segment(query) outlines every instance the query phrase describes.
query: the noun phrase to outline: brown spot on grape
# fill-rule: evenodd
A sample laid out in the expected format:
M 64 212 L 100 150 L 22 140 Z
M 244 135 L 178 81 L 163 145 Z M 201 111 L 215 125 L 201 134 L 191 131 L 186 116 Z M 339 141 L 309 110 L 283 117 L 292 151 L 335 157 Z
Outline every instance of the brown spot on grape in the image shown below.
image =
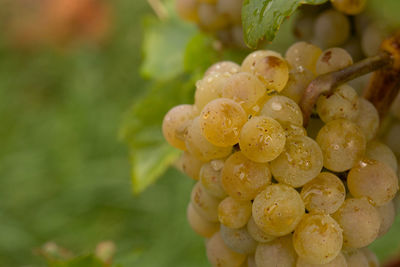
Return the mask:
M 332 51 L 329 51 L 325 53 L 324 54 L 322 58 L 322 61 L 326 63 L 328 63 L 332 57 Z

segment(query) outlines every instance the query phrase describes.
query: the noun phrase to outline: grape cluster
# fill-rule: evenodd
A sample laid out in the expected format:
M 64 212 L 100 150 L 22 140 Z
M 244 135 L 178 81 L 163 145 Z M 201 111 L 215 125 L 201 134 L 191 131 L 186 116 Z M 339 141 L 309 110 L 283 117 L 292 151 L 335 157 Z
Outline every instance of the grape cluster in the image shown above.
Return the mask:
M 320 6 L 304 6 L 299 13 L 299 15 L 296 19 L 294 25 L 294 34 L 298 39 L 310 42 L 324 48 L 339 46 L 347 50 L 352 56 L 354 60 L 360 60 L 366 56 L 370 57 L 376 55 L 383 40 L 389 34 L 389 29 L 385 25 L 373 20 L 370 16 L 363 12 L 366 5 L 367 0 L 331 0 L 331 4 Z
M 316 113 L 306 130 L 303 126 L 303 115 L 298 103 L 308 84 L 315 76 L 340 69 L 352 64 L 352 57 L 342 48 L 331 48 L 323 51 L 317 46 L 304 42 L 298 42 L 291 46 L 284 57 L 274 51 L 262 50 L 254 52 L 245 58 L 241 65 L 231 62 L 220 62 L 210 67 L 206 72 L 203 79 L 197 82 L 194 105 L 181 105 L 173 108 L 166 115 L 163 122 L 163 132 L 166 139 L 171 145 L 184 151 L 181 160 L 182 171 L 198 182 L 193 187 L 187 211 L 187 218 L 194 231 L 206 239 L 207 260 L 215 267 L 326 266 L 379 266 L 376 256 L 366 247 L 389 230 L 394 220 L 395 212 L 393 200 L 398 191 L 397 160 L 390 148 L 375 139 L 379 124 L 378 112 L 370 102 L 359 97 L 354 89 L 348 85 L 339 86 L 332 94 L 320 96 L 316 105 Z
M 241 22 L 241 12 L 243 0 L 176 0 L 176 9 L 180 17 L 186 21 L 196 23 L 201 30 L 212 34 L 225 45 L 230 46 L 234 46 L 242 48 L 246 48 L 243 37 Z

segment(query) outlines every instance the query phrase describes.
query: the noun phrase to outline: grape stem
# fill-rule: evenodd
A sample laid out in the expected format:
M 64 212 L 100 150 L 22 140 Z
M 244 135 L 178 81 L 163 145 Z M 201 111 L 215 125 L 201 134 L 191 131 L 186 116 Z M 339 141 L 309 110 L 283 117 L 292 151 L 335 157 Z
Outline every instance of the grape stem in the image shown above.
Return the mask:
M 159 0 L 147 0 L 148 4 L 150 5 L 154 12 L 160 20 L 164 20 L 168 18 L 168 12 L 166 8 L 163 3 Z
M 349 81 L 366 74 L 382 68 L 391 66 L 393 62 L 392 56 L 387 52 L 382 52 L 376 56 L 365 59 L 343 69 L 325 74 L 319 76 L 310 83 L 306 89 L 301 100 L 300 104 L 303 114 L 303 122 L 305 128 L 308 123 L 314 107 L 318 99 L 321 94 L 332 94 L 332 91 L 337 87 Z

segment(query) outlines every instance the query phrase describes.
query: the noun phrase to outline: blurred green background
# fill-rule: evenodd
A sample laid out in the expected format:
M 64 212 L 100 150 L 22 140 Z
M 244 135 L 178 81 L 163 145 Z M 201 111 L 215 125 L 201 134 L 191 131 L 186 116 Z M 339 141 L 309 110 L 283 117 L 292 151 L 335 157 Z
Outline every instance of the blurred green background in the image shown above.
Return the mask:
M 81 45 L 66 49 L 44 48 L 27 51 L 10 46 L 4 36 L 0 37 L 0 266 L 46 266 L 46 261 L 34 252 L 48 241 L 53 241 L 79 255 L 93 252 L 99 241 L 110 240 L 116 243 L 117 251 L 115 263 L 125 266 L 156 267 L 184 267 L 207 266 L 204 249 L 204 241 L 191 231 L 186 221 L 186 207 L 193 182 L 171 167 L 157 183 L 138 196 L 132 195 L 130 165 L 127 147 L 117 137 L 124 113 L 134 101 L 144 94 L 146 82 L 140 77 L 141 45 L 143 38 L 142 16 L 153 13 L 145 0 L 115 0 L 110 3 L 113 9 L 112 24 L 109 39 L 101 46 Z M 374 248 L 382 259 L 399 244 L 400 220 L 384 240 L 378 241 Z

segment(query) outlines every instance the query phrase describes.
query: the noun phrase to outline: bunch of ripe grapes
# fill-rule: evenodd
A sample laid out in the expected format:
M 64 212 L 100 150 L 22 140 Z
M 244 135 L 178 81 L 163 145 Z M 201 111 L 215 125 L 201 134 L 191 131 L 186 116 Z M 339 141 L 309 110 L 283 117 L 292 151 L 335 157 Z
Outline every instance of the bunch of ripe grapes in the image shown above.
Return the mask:
M 225 45 L 239 47 L 246 47 L 245 42 L 244 44 L 241 22 L 241 12 L 243 0 L 176 0 L 176 9 L 181 18 L 187 21 L 196 23 L 200 29 L 214 35 Z
M 261 50 L 249 54 L 240 65 L 233 62 L 221 62 L 211 66 L 197 83 L 194 104 L 175 106 L 166 115 L 162 125 L 164 137 L 173 146 L 184 151 L 181 160 L 182 171 L 198 182 L 193 187 L 186 217 L 194 231 L 204 238 L 209 262 L 216 267 L 287 267 L 333 266 L 331 267 L 379 266 L 377 258 L 366 246 L 386 233 L 393 223 L 396 211 L 393 200 L 398 192 L 397 159 L 389 147 L 376 139 L 379 123 L 379 114 L 370 102 L 358 96 L 354 88 L 346 84 L 337 87 L 332 94 L 319 96 L 316 106 L 316 111 L 308 127 L 303 128 L 303 114 L 298 104 L 308 84 L 315 76 L 344 68 L 352 64 L 352 58 L 346 50 L 336 47 L 323 51 L 318 47 L 306 42 L 298 42 L 291 46 L 284 57 L 275 51 Z
M 373 56 L 377 54 L 380 45 L 384 38 L 388 36 L 389 30 L 387 26 L 378 21 L 374 21 L 372 17 L 363 12 L 366 6 L 366 0 L 331 0 L 331 4 L 320 6 L 304 6 L 295 21 L 294 26 L 294 34 L 298 39 L 310 42 L 324 48 L 339 46 L 347 50 L 352 56 L 354 60 L 358 60 L 367 56 Z

